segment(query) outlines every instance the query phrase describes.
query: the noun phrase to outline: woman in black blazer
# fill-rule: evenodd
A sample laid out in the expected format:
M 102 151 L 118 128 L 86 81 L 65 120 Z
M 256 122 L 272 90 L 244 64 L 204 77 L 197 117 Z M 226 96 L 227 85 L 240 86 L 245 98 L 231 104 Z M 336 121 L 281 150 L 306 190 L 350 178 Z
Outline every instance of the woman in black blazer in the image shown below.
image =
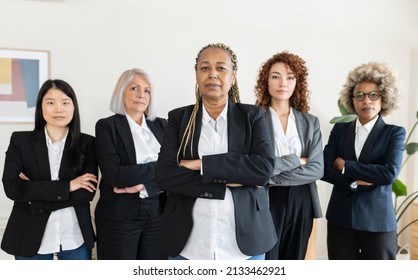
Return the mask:
M 99 184 L 100 196 L 95 211 L 95 215 L 98 239 L 97 244 L 98 259 L 125 260 L 152 260 L 166 258 L 158 250 L 158 237 L 160 229 L 162 211 L 165 201 L 165 193 L 161 192 L 155 181 L 155 166 L 166 123 L 166 120 L 155 116 L 155 102 L 153 90 L 149 77 L 144 71 L 134 68 L 123 73 L 116 84 L 110 104 L 110 108 L 116 115 L 99 120 L 96 125 L 96 154 L 102 176 Z
M 231 49 L 223 44 L 211 44 L 204 47 L 198 54 L 195 65 L 196 77 L 196 104 L 176 109 L 169 113 L 168 123 L 157 165 L 157 182 L 163 190 L 168 191 L 168 198 L 165 210 L 161 234 L 161 247 L 173 259 L 264 259 L 264 254 L 276 244 L 277 239 L 268 205 L 266 185 L 271 175 L 274 163 L 272 145 L 263 111 L 255 105 L 241 104 L 236 80 L 237 60 Z
M 91 253 L 94 246 L 95 239 L 90 212 L 90 203 L 95 195 L 98 169 L 95 158 L 94 143 L 94 137 L 80 132 L 80 121 L 78 105 L 74 91 L 69 84 L 61 80 L 48 80 L 42 85 L 37 99 L 35 115 L 35 131 L 19 132 L 13 132 L 6 156 L 3 177 L 3 182 L 5 193 L 14 203 L 10 217 L 6 227 L 1 246 L 4 251 L 15 256 L 15 259 L 31 260 L 53 259 L 55 254 L 58 259 L 91 259 Z
M 395 76 L 385 63 L 370 62 L 359 66 L 350 71 L 340 96 L 341 103 L 345 106 L 348 111 L 357 114 L 356 120 L 348 123 L 336 123 L 332 130 L 324 150 L 325 171 L 322 180 L 334 184 L 326 215 L 328 222 L 328 234 L 327 239 L 329 259 L 395 259 L 397 248 L 397 227 L 392 198 L 392 184 L 398 175 L 402 160 L 406 133 L 404 128 L 399 126 L 386 124 L 382 117 L 391 113 L 398 105 L 399 92 Z

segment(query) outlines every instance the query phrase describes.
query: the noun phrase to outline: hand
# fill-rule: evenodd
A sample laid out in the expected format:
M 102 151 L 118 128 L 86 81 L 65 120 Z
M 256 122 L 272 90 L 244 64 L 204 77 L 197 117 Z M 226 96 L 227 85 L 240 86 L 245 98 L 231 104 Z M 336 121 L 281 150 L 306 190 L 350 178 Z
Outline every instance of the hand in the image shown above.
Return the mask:
M 131 193 L 129 194 L 137 193 L 145 189 L 145 186 L 143 184 L 139 184 L 131 187 L 120 188 L 114 187 L 113 191 L 118 194 L 122 194 Z
M 367 186 L 371 186 L 373 184 L 365 181 L 360 180 L 356 180 L 357 185 Z
M 335 159 L 333 166 L 335 169 L 341 172 L 345 165 L 345 160 L 340 157 L 339 157 Z
M 179 164 L 181 166 L 191 170 L 201 170 L 201 160 L 199 159 L 195 160 L 181 160 Z
M 237 183 L 236 183 L 229 183 L 225 185 L 228 187 L 240 187 L 244 185 Z
M 300 161 L 301 166 L 302 165 L 306 165 L 308 161 L 308 158 L 301 158 L 299 159 Z
M 31 180 L 22 172 L 20 172 L 19 175 L 20 178 L 24 180 Z
M 70 192 L 77 191 L 75 190 L 81 189 L 85 189 L 90 192 L 94 192 L 96 189 L 96 187 L 90 182 L 94 182 L 96 183 L 98 182 L 96 176 L 93 174 L 87 173 L 85 174 L 80 176 L 70 181 Z

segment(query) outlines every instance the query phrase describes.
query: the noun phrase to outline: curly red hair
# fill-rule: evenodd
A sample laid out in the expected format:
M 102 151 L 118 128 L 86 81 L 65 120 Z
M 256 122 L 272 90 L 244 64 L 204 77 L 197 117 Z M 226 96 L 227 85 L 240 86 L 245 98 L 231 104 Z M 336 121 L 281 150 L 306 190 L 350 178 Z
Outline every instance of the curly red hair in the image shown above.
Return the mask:
M 289 101 L 290 102 L 290 106 L 302 112 L 308 112 L 310 108 L 308 104 L 309 95 L 307 79 L 308 73 L 305 60 L 296 55 L 286 51 L 279 53 L 277 53 L 270 58 L 263 64 L 259 70 L 257 81 L 254 91 L 256 96 L 256 105 L 263 106 L 264 110 L 271 104 L 271 96 L 268 90 L 268 83 L 270 70 L 274 64 L 281 62 L 287 65 L 294 73 L 296 80 L 296 84 L 295 89 Z

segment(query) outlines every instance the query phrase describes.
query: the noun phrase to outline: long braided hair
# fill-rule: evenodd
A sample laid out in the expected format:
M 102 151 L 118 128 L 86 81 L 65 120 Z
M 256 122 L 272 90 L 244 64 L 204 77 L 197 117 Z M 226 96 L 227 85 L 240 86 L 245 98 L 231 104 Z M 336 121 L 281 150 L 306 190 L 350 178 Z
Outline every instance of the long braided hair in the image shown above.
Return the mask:
M 195 130 L 197 113 L 199 109 L 200 104 L 202 100 L 202 96 L 199 90 L 198 84 L 196 83 L 195 92 L 196 101 L 181 141 L 177 154 L 177 161 L 179 164 L 181 152 L 184 158 L 186 154 L 187 146 L 190 146 L 190 151 L 193 158 L 193 145 Z M 222 43 L 213 43 L 205 46 L 199 51 L 197 56 L 195 60 L 195 71 L 197 71 L 197 66 L 201 53 L 205 50 L 209 48 L 219 48 L 224 50 L 228 52 L 230 56 L 233 66 L 233 70 L 235 71 L 238 69 L 237 64 L 237 57 L 230 47 Z M 232 101 L 236 103 L 240 103 L 239 89 L 238 88 L 237 79 L 235 79 L 235 83 L 231 87 L 228 92 L 228 96 Z

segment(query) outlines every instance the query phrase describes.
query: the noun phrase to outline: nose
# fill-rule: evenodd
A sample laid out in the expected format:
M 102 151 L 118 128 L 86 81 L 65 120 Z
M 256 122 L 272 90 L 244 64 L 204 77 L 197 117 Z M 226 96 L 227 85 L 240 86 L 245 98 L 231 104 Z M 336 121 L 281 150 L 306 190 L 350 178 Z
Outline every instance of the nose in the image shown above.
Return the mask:
M 215 71 L 211 71 L 209 77 L 209 78 L 213 78 L 213 79 L 218 77 L 217 72 Z
M 137 96 L 141 98 L 145 96 L 145 94 L 144 89 L 143 91 L 142 89 L 138 91 Z
M 63 108 L 58 102 L 55 107 L 55 111 L 58 112 L 62 112 L 63 110 Z
M 283 77 L 279 77 L 279 86 L 282 87 L 287 87 L 287 85 L 286 81 Z

